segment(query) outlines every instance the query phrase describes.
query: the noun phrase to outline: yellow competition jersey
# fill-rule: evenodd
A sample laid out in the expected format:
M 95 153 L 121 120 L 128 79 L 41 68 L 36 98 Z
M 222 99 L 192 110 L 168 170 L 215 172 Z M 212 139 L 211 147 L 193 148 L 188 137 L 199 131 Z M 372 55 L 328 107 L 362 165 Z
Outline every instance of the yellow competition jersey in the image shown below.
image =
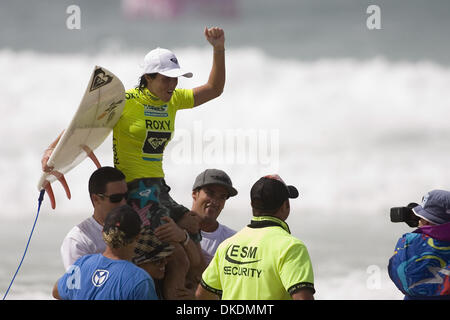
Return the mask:
M 266 216 L 262 217 L 253 217 L 252 223 L 233 236 L 221 243 L 214 257 L 202 275 L 201 285 L 207 290 L 222 296 L 222 300 L 291 300 L 291 293 L 302 288 L 308 288 L 314 291 L 314 281 L 312 265 L 307 249 L 301 241 L 290 235 L 289 229 L 286 223 L 274 217 Z
M 165 147 L 172 138 L 175 126 L 175 120 L 176 112 L 181 109 L 192 108 L 194 105 L 193 89 L 176 89 L 173 94 L 170 102 L 164 102 L 150 93 L 148 89 L 140 90 L 136 88 L 126 91 L 126 103 L 121 117 L 113 130 L 113 142 L 114 162 L 115 166 L 125 174 L 127 183 L 128 182 L 138 178 L 165 177 L 162 166 L 163 154 Z

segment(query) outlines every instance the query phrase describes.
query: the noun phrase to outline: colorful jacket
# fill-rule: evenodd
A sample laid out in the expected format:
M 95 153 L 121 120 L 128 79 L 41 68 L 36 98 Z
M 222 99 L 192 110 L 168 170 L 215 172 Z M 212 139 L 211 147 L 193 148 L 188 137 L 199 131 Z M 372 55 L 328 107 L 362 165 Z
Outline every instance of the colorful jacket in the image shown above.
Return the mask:
M 394 253 L 389 262 L 388 270 L 390 278 L 395 284 L 399 290 L 405 294 L 405 299 L 450 299 L 450 223 L 433 226 L 426 226 L 419 228 L 412 233 L 408 233 L 402 236 L 397 243 Z

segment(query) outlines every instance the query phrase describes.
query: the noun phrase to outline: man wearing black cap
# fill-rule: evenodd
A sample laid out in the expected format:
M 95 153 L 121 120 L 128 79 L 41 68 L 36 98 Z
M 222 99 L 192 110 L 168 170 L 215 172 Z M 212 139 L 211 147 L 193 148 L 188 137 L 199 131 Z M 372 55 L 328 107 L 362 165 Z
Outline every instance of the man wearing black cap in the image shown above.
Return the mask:
M 238 192 L 233 186 L 230 177 L 224 171 L 217 169 L 207 169 L 197 176 L 192 189 L 192 194 L 193 202 L 191 210 L 197 214 L 200 220 L 200 226 L 202 238 L 200 243 L 205 260 L 206 266 L 210 262 L 218 246 L 221 242 L 235 234 L 237 232 L 217 221 L 217 220 L 223 209 L 227 200 L 231 197 L 236 196 Z
M 253 211 L 253 218 L 250 224 L 232 237 L 224 241 L 219 247 L 213 259 L 203 274 L 201 282 L 196 293 L 197 299 L 213 299 L 220 296 L 225 300 L 271 300 L 312 299 L 315 292 L 312 266 L 307 249 L 303 243 L 291 235 L 289 228 L 285 221 L 289 217 L 290 207 L 289 199 L 297 198 L 299 194 L 295 186 L 287 186 L 278 175 L 269 175 L 258 180 L 251 189 L 251 203 Z

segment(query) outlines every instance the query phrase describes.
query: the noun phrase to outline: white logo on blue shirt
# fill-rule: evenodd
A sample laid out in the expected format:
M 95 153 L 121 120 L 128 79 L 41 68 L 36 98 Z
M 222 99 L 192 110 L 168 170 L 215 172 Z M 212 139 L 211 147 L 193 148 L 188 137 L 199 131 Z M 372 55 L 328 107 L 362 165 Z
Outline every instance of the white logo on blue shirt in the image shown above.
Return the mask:
M 109 275 L 109 271 L 99 269 L 95 271 L 92 277 L 92 282 L 94 286 L 99 287 L 103 285 L 106 281 L 107 280 Z

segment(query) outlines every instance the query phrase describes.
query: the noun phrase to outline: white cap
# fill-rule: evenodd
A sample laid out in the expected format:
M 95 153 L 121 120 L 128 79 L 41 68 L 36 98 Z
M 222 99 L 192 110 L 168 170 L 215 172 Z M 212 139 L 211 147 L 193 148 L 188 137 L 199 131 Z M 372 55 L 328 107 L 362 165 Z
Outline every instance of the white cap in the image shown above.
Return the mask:
M 147 54 L 144 58 L 143 74 L 155 73 L 159 73 L 168 77 L 176 77 L 183 76 L 189 78 L 193 76 L 192 72 L 188 72 L 180 68 L 178 61 L 174 53 L 169 50 L 162 48 L 158 47 Z

